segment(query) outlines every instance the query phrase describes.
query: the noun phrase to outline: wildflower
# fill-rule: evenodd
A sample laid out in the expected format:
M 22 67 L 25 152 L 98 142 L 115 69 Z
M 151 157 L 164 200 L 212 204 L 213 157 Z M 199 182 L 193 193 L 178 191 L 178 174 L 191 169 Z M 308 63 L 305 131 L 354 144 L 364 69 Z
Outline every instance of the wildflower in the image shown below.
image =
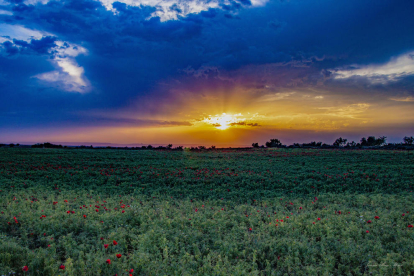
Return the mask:
M 122 213 L 125 213 L 125 210 L 122 210 Z
M 58 267 L 62 270 L 66 269 L 65 268 L 65 266 L 63 264 Z
M 84 218 L 86 218 L 86 215 L 83 215 Z
M 312 223 L 315 224 L 315 222 Z
M 249 228 L 249 231 L 252 231 L 252 228 Z
M 373 221 L 369 220 L 368 219 L 367 223 L 371 223 Z
M 122 256 L 122 254 L 116 254 L 117 259 L 118 258 L 121 258 Z
M 289 219 L 289 216 L 285 217 L 288 219 Z
M 198 209 L 195 209 L 195 212 L 198 212 Z
M 111 264 L 111 260 L 109 259 L 107 259 L 106 262 L 107 264 Z
M 366 232 L 367 233 L 369 233 L 368 229 Z
M 104 247 L 105 249 L 108 248 L 109 245 L 108 244 L 104 244 Z
M 298 208 L 301 210 L 302 210 L 302 207 Z
M 100 240 L 104 240 L 103 236 L 102 238 L 101 236 Z
M 402 215 L 403 216 L 405 216 L 404 212 Z
M 413 228 L 413 225 L 408 225 L 408 228 Z
M 117 245 L 118 244 L 114 239 L 113 244 L 113 245 Z
M 379 216 L 375 216 L 375 219 L 379 219 Z
M 321 220 L 318 216 L 317 220 L 320 221 Z
M 21 269 L 25 272 L 29 271 L 28 270 L 28 266 L 25 266 Z

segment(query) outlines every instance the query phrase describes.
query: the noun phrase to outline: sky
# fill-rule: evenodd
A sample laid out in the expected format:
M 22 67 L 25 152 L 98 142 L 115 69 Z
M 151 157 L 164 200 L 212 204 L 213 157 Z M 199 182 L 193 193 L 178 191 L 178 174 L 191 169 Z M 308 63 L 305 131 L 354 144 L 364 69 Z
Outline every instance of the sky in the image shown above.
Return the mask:
M 39 143 L 43 142 L 137 144 L 151 144 L 241 146 L 264 143 L 276 137 L 286 144 L 320 141 L 331 144 L 340 136 L 357 142 L 367 136 L 387 136 L 387 142 L 402 142 L 403 136 L 414 136 L 414 1 L 385 0 L 172 0 L 0 0 L 0 143 Z

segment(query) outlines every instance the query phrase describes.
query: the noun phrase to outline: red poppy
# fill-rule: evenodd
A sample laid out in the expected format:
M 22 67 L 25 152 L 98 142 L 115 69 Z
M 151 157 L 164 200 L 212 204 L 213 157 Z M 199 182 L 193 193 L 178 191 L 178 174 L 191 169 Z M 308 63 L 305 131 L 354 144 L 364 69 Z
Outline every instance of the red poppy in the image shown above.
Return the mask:
M 367 223 L 371 223 L 373 221 L 369 220 L 368 219 Z
M 108 248 L 109 245 L 108 244 L 104 244 L 104 248 Z
M 121 258 L 122 256 L 122 254 L 116 254 L 117 259 L 118 258 Z
M 375 219 L 379 219 L 379 216 L 375 216 Z
M 312 223 L 315 224 L 315 222 Z
M 21 269 L 25 272 L 29 271 L 28 270 L 28 266 L 25 266 Z
M 86 218 L 86 215 L 83 215 L 84 218 Z
M 129 272 L 129 273 L 133 273 L 134 270 L 132 268 Z
M 106 262 L 107 264 L 111 264 L 111 260 L 109 259 L 107 259 Z
M 408 228 L 413 228 L 413 225 L 408 225 Z
M 119 244 L 114 240 L 113 243 L 115 245 Z
M 104 240 L 104 238 L 102 237 L 99 239 Z
M 369 233 L 368 229 L 366 232 L 367 233 Z
M 252 231 L 252 228 L 249 228 L 249 231 Z
M 322 219 L 318 218 L 316 219 L 319 221 Z
M 66 269 L 65 268 L 65 266 L 63 264 L 58 267 L 62 270 Z

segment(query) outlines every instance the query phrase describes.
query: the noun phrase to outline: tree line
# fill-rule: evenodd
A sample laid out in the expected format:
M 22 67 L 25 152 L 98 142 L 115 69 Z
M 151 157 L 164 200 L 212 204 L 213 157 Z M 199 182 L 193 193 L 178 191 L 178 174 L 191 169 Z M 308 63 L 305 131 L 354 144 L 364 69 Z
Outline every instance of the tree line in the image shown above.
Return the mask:
M 354 148 L 369 147 L 382 147 L 386 146 L 390 147 L 403 146 L 412 146 L 414 143 L 414 136 L 405 136 L 402 143 L 386 143 L 387 137 L 381 136 L 377 138 L 374 136 L 370 136 L 366 138 L 365 137 L 361 138 L 360 142 L 356 143 L 355 141 L 349 142 L 348 140 L 341 137 L 337 138 L 331 145 L 325 143 L 313 141 L 314 142 L 299 144 L 300 143 L 295 143 L 289 146 L 283 145 L 279 139 L 272 139 L 261 146 L 257 143 L 253 143 L 252 146 L 253 148 L 276 147 L 284 148 L 305 147 L 327 148 L 336 147 Z
M 402 143 L 386 143 L 387 137 L 381 136 L 377 138 L 374 136 L 370 136 L 366 138 L 364 137 L 357 143 L 354 141 L 349 142 L 348 140 L 341 137 L 337 138 L 332 144 L 328 144 L 320 142 L 313 141 L 309 143 L 293 143 L 291 146 L 283 145 L 279 139 L 271 139 L 263 145 L 259 146 L 259 143 L 252 143 L 252 148 L 326 148 L 353 148 L 372 147 L 391 148 L 413 146 L 414 142 L 414 136 L 405 136 Z M 198 150 L 213 150 L 217 148 L 214 145 L 209 147 L 202 146 L 185 148 L 182 146 L 173 147 L 172 143 L 165 146 L 152 147 L 152 145 L 137 147 L 113 147 L 109 146 L 105 147 L 94 147 L 97 149 L 115 149 L 148 150 L 170 150 L 181 151 L 185 149 L 193 151 Z M 92 149 L 94 148 L 92 145 L 88 146 L 83 145 L 79 146 L 67 146 L 57 145 L 47 142 L 45 143 L 39 143 L 29 146 L 32 148 L 69 148 Z M 20 144 L 9 143 L 11 144 L 0 144 L 0 147 L 20 147 Z

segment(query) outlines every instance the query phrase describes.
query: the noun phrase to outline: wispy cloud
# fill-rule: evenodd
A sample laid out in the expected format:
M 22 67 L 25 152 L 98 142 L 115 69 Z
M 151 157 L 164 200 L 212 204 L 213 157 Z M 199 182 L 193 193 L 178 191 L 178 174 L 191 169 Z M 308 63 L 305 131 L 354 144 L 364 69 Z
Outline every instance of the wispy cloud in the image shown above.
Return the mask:
M 281 92 L 283 93 L 278 93 L 266 95 L 258 99 L 258 102 L 266 102 L 273 101 L 282 100 L 289 97 L 297 92 Z
M 414 102 L 414 98 L 413 96 L 410 96 L 406 97 L 396 97 L 388 98 L 393 101 L 406 102 Z
M 349 69 L 339 69 L 329 70 L 332 72 L 335 79 L 345 79 L 353 77 L 364 77 L 368 79 L 373 83 L 385 83 L 397 81 L 401 78 L 410 75 L 414 75 L 414 52 L 410 52 L 396 57 L 392 57 L 388 63 L 377 65 L 378 64 L 365 65 L 354 65 Z

